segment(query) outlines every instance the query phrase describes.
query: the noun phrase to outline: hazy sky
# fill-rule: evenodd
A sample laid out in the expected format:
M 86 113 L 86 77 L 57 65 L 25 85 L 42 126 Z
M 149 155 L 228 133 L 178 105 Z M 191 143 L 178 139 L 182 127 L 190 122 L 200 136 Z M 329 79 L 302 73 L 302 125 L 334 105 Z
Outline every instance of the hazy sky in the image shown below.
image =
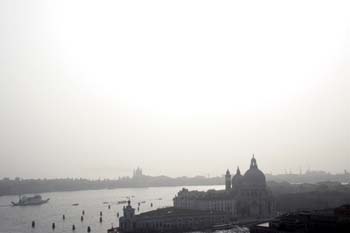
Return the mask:
M 175 176 L 190 175 L 222 175 L 228 167 L 234 171 L 239 164 L 243 171 L 248 168 L 252 152 L 256 155 L 259 167 L 265 172 L 281 173 L 290 169 L 295 172 L 309 168 L 340 172 L 350 167 L 350 3 L 334 1 L 187 1 L 25 1 L 5 0 L 0 2 L 0 177 L 63 177 L 112 178 L 131 174 L 133 168 L 140 165 L 146 174 Z

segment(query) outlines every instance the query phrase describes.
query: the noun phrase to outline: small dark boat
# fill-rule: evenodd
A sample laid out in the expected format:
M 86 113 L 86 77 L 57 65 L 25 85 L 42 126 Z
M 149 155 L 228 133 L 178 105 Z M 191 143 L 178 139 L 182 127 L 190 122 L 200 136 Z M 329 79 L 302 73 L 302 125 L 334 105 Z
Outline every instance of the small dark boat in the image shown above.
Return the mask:
M 106 233 L 119 233 L 118 228 L 114 227 L 112 227 L 106 231 L 108 232 Z
M 80 204 L 78 203 L 73 203 L 72 206 L 78 206 Z
M 129 201 L 125 200 L 121 200 L 123 201 L 118 201 L 117 204 L 125 204 Z

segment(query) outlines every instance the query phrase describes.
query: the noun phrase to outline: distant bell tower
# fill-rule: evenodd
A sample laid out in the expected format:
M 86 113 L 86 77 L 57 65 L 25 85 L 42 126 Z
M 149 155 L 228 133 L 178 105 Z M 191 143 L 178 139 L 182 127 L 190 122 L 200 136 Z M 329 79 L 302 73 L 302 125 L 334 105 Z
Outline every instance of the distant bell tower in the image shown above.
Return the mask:
M 226 189 L 225 187 L 226 191 L 227 191 L 231 189 L 231 175 L 229 170 L 227 169 L 225 177 L 225 185 Z

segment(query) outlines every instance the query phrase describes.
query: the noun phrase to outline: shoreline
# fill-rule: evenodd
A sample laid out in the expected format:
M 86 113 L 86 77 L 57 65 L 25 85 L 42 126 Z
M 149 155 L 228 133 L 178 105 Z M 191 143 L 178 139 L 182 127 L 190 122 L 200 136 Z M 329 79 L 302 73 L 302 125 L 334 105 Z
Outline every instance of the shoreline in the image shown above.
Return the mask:
M 211 185 L 179 185 L 157 186 L 137 187 L 125 187 L 109 188 L 89 189 L 69 190 L 57 190 L 51 191 L 35 192 L 21 193 L 21 195 L 41 194 L 57 193 L 61 193 L 68 192 L 66 193 L 75 192 L 95 191 L 105 190 L 109 190 L 126 189 L 139 189 L 158 188 L 166 188 L 179 187 L 179 189 L 183 188 L 184 187 L 191 187 L 210 186 L 208 187 L 217 186 L 225 186 L 221 184 L 217 185 L 213 185 L 209 184 Z M 18 194 L 6 194 L 4 195 L 0 195 L 0 199 L 2 197 L 7 197 L 18 196 Z

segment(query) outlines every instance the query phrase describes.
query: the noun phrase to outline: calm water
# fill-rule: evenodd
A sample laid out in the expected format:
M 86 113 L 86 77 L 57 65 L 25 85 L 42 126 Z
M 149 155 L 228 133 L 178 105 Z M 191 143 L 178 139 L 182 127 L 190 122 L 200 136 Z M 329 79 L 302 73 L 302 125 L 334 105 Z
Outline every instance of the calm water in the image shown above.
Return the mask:
M 20 233 L 29 232 L 31 233 L 72 232 L 72 225 L 75 224 L 76 228 L 75 232 L 80 233 L 87 232 L 87 227 L 90 226 L 93 232 L 106 233 L 108 228 L 112 226 L 118 226 L 117 213 L 122 214 L 122 209 L 124 204 L 117 204 L 118 201 L 127 200 L 128 196 L 132 197 L 132 205 L 136 208 L 138 202 L 146 201 L 146 203 L 141 204 L 139 213 L 162 207 L 172 206 L 172 200 L 175 195 L 182 187 L 160 187 L 156 188 L 132 188 L 124 189 L 102 190 L 45 193 L 41 194 L 43 199 L 50 198 L 49 202 L 40 206 L 13 207 L 8 204 L 12 201 L 17 201 L 18 196 L 6 196 L 0 197 L 0 233 Z M 223 189 L 223 186 L 188 186 L 189 190 L 207 190 L 212 188 L 219 189 Z M 99 214 L 101 210 L 103 213 L 103 222 L 99 223 Z M 85 211 L 84 222 L 80 221 L 83 209 Z M 34 219 L 36 223 L 36 227 L 32 230 L 31 223 Z M 54 221 L 57 228 L 53 231 L 51 226 Z M 108 204 L 102 204 L 107 201 L 111 206 L 108 210 Z M 72 206 L 73 203 L 79 203 L 79 206 Z M 63 222 L 62 215 L 67 218 Z M 150 207 L 150 203 L 153 203 L 153 208 Z

